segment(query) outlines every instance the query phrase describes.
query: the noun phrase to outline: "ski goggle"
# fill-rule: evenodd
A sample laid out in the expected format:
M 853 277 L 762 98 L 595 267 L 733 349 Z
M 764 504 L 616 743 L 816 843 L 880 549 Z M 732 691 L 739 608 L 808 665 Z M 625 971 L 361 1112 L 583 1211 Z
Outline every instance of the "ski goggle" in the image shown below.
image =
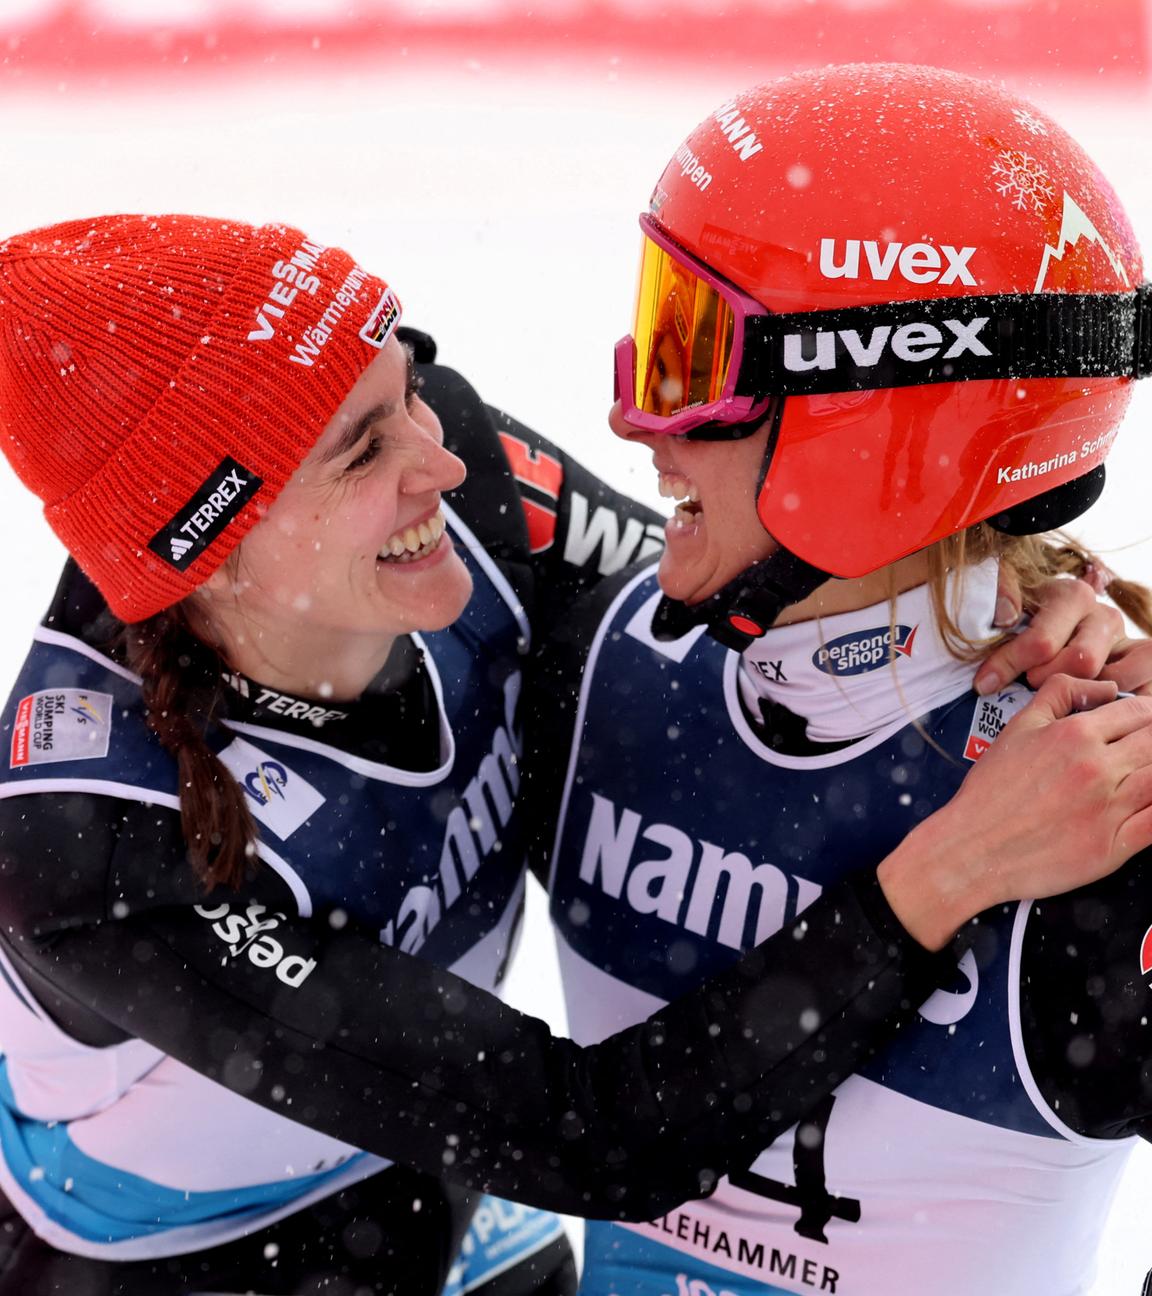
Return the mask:
M 748 317 L 767 314 L 763 305 L 725 281 L 669 239 L 647 214 L 640 217 L 643 236 L 633 333 L 616 344 L 616 392 L 628 424 L 643 431 L 683 434 L 710 422 L 731 425 L 755 420 L 767 410 L 771 398 L 737 394 L 737 383 Z
M 625 422 L 637 431 L 714 438 L 738 437 L 752 432 L 777 398 L 1005 378 L 1139 376 L 1152 375 L 1152 282 L 1123 293 L 1014 293 L 907 300 L 792 313 L 773 313 L 673 242 L 648 214 L 640 216 L 643 244 L 633 333 L 615 346 L 615 384 Z

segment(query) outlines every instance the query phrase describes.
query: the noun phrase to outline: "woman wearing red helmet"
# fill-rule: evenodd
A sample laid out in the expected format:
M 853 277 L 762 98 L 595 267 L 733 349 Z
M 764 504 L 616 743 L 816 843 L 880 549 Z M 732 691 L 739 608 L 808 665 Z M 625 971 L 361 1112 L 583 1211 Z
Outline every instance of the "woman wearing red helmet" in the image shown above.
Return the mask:
M 527 822 L 516 797 L 539 773 L 522 762 L 518 692 L 528 633 L 566 635 L 568 602 L 612 563 L 573 520 L 610 510 L 641 543 L 651 522 L 530 431 L 485 405 L 421 335 L 403 329 L 393 290 L 347 255 L 289 227 L 187 217 L 106 216 L 54 226 L 0 244 L 0 429 L 4 451 L 74 555 L 5 708 L 0 797 L 0 1291 L 141 1294 L 362 1288 L 435 1293 L 481 1190 L 574 1212 L 641 1220 L 709 1189 L 716 1173 L 808 1109 L 934 986 L 938 965 L 898 926 L 873 878 L 832 887 L 804 914 L 813 958 L 798 977 L 794 933 L 784 931 L 647 1023 L 584 1051 L 494 998 L 518 921 Z M 565 1249 L 554 1217 L 485 1204 L 473 1241 L 506 1292 L 564 1281 Z M 975 863 L 968 883 L 942 876 L 900 904 L 909 926 L 941 905 L 966 918 L 980 906 L 1003 834 L 972 852 L 951 845 L 942 858 Z M 1030 747 L 1014 742 L 1016 756 L 991 789 L 1028 787 Z M 658 381 L 683 368 L 692 321 L 672 303 L 677 346 Z M 1070 834 L 1079 800 L 1043 800 L 1029 819 L 1038 832 L 1058 809 Z M 1029 869 L 996 870 L 1003 898 L 1026 892 Z M 1083 741 L 1076 750 L 1104 777 L 1108 756 Z M 1093 875 L 1066 849 L 1063 883 Z M 784 1014 L 796 1028 L 759 1030 Z
M 540 1207 L 641 1220 L 708 1189 L 716 1167 L 740 1165 L 744 1147 L 800 1116 L 831 1084 L 829 1067 L 810 1068 L 806 1038 L 739 1030 L 780 1009 L 782 969 L 793 977 L 791 935 L 770 941 L 653 1020 L 591 1049 L 580 1049 L 497 999 L 520 911 L 534 769 L 523 763 L 519 693 L 528 635 L 566 634 L 568 604 L 611 563 L 573 519 L 609 513 L 641 545 L 652 521 L 530 430 L 485 405 L 423 335 L 402 328 L 395 292 L 345 253 L 290 227 L 195 217 L 112 215 L 54 225 L 0 243 L 0 434 L 4 452 L 73 554 L 0 720 L 0 1292 L 144 1296 L 358 1289 L 438 1293 L 477 1198 L 489 1191 Z M 901 997 L 928 993 L 939 967 L 894 921 L 873 883 L 830 890 L 807 920 L 820 931 L 823 1036 L 848 1070 L 901 1018 Z M 477 1292 L 484 1272 L 505 1292 L 564 1291 L 573 1278 L 562 1227 L 551 1213 L 482 1202 L 460 1285 Z M 712 1101 L 725 1086 L 743 1094 L 738 1110 Z M 1020 789 L 1030 773 L 1022 750 L 1009 783 Z M 697 1089 L 679 1084 L 685 1056 Z
M 888 901 L 922 943 L 957 960 L 956 978 L 912 1012 L 897 1039 L 820 1101 L 790 1135 L 747 1148 L 746 1168 L 719 1180 L 715 1193 L 648 1224 L 589 1225 L 585 1289 L 629 1295 L 790 1292 L 1081 1292 L 1090 1278 L 1101 1221 L 1135 1135 L 1152 1134 L 1152 1105 L 1144 1078 L 1152 1007 L 1152 892 L 1137 866 L 1058 899 L 1009 904 L 994 884 L 977 920 L 953 912 L 945 885 L 928 915 L 904 908 L 945 868 L 963 886 L 997 834 L 995 874 L 1050 857 L 1036 895 L 1062 890 L 1061 849 L 1110 866 L 1152 842 L 1140 764 L 1150 741 L 1146 703 L 1054 677 L 1034 696 L 1023 682 L 975 680 L 977 657 L 993 639 L 998 571 L 1011 569 L 1026 588 L 1085 556 L 1038 540 L 1094 501 L 1135 378 L 1152 370 L 1152 296 L 1127 217 L 1089 158 L 1045 115 L 994 87 L 933 69 L 872 65 L 798 74 L 728 101 L 691 134 L 659 179 L 646 215 L 635 329 L 618 347 L 614 431 L 651 449 L 663 493 L 678 501 L 661 562 L 598 592 L 579 658 L 585 670 L 552 865 L 552 900 L 574 1037 L 591 1042 L 644 1017 L 772 932 L 792 929 L 797 982 L 808 985 L 821 945 L 802 915 L 825 890 L 876 868 Z M 812 1072 L 847 1071 L 824 1039 L 818 994 L 800 1006 L 782 977 L 778 1031 L 809 1037 Z M 1088 734 L 1111 754 L 1115 778 L 1096 783 L 1063 746 Z M 1034 761 L 1032 789 L 996 792 L 1002 755 L 1019 742 Z M 1022 824 L 1032 793 L 1081 803 L 1061 828 Z M 1147 595 L 1112 585 L 1146 621 Z M 715 1101 L 739 1110 L 745 1095 L 718 1091 Z

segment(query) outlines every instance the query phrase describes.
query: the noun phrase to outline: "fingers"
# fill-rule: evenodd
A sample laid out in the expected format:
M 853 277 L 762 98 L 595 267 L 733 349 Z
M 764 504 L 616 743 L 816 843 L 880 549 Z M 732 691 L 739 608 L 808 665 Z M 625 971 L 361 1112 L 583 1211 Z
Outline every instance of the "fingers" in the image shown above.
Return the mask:
M 1116 700 L 1117 690 L 1113 681 L 1085 680 L 1062 674 L 1053 676 L 1043 684 L 1030 703 L 1013 718 L 1009 727 L 1024 728 L 1036 728 L 1078 712 L 1092 711 Z M 1142 723 L 1131 718 L 1129 728 L 1122 728 L 1123 720 L 1113 721 L 1118 728 L 1117 737 Z M 1146 712 L 1145 724 L 1152 717 L 1152 705 Z M 1125 699 L 1134 702 L 1138 699 Z
M 976 673 L 973 685 L 982 696 L 995 691 L 1025 672 L 1033 686 L 1039 686 L 1053 674 L 1066 673 L 1094 678 L 1109 660 L 1115 643 L 1123 634 L 1123 620 L 1115 610 L 1098 602 L 1091 586 L 1080 580 L 1058 579 L 1046 582 L 1042 588 L 1040 605 L 1025 630 L 992 652 Z
M 1123 778 L 1117 788 L 1114 799 L 1116 808 L 1127 817 L 1152 809 L 1152 768 L 1146 759 Z M 1124 744 L 1132 740 L 1125 738 Z
M 1143 763 L 1122 780 L 1113 798 L 1113 807 L 1124 816 L 1115 834 L 1114 840 L 1121 859 L 1127 859 L 1139 851 L 1152 846 L 1152 768 L 1147 763 Z M 1133 741 L 1126 738 L 1125 743 Z
M 1085 678 L 1097 678 L 1113 654 L 1116 643 L 1124 636 L 1124 619 L 1117 610 L 1108 605 L 1097 602 L 1075 629 L 1068 643 L 1049 660 L 1027 671 L 1028 682 L 1036 688 L 1054 673 L 1066 673 Z M 1065 582 L 1079 584 L 1084 582 Z
M 1016 625 L 1020 619 L 1023 611 L 1023 597 L 1019 579 L 1015 570 L 1007 563 L 1000 563 L 998 574 L 997 597 L 993 622 L 995 628 L 1006 630 Z
M 1121 691 L 1144 696 L 1152 696 L 1152 640 L 1135 640 L 1124 638 L 1113 645 L 1112 659 L 1100 673 L 1100 678 L 1114 681 Z
M 1118 763 L 1118 768 L 1126 773 L 1152 764 L 1152 698 L 1121 698 L 1114 705 L 1099 707 L 1089 718 L 1089 731 L 1104 742 L 1112 745 L 1110 754 Z
M 1140 852 L 1152 846 L 1152 809 L 1144 808 L 1129 817 L 1118 830 L 1115 836 L 1115 842 L 1117 855 L 1122 863 Z

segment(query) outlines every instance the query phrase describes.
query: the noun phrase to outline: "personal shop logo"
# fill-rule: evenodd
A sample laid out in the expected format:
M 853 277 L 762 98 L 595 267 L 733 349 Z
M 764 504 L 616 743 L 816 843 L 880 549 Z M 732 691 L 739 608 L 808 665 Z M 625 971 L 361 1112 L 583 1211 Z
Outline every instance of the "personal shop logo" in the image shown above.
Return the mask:
M 230 457 L 225 457 L 175 516 L 158 531 L 148 543 L 148 549 L 177 570 L 185 570 L 240 512 L 263 484 L 262 479 Z
M 860 675 L 880 668 L 901 656 L 911 657 L 918 626 L 898 625 L 894 627 L 883 627 L 852 632 L 838 637 L 821 645 L 812 658 L 813 665 L 825 674 L 836 677 Z

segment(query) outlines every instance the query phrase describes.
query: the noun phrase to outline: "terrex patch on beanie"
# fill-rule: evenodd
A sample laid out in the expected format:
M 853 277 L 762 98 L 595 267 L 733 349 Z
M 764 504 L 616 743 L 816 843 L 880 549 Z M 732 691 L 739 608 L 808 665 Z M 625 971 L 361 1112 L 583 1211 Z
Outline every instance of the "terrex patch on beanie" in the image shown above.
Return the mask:
M 360 374 L 393 332 L 401 310 L 387 283 L 367 273 L 345 252 L 316 243 L 296 228 L 186 216 L 114 215 L 50 226 L 0 242 L 0 446 L 22 480 L 43 501 L 46 519 L 122 620 L 136 622 L 184 598 L 217 569 L 302 462 Z

